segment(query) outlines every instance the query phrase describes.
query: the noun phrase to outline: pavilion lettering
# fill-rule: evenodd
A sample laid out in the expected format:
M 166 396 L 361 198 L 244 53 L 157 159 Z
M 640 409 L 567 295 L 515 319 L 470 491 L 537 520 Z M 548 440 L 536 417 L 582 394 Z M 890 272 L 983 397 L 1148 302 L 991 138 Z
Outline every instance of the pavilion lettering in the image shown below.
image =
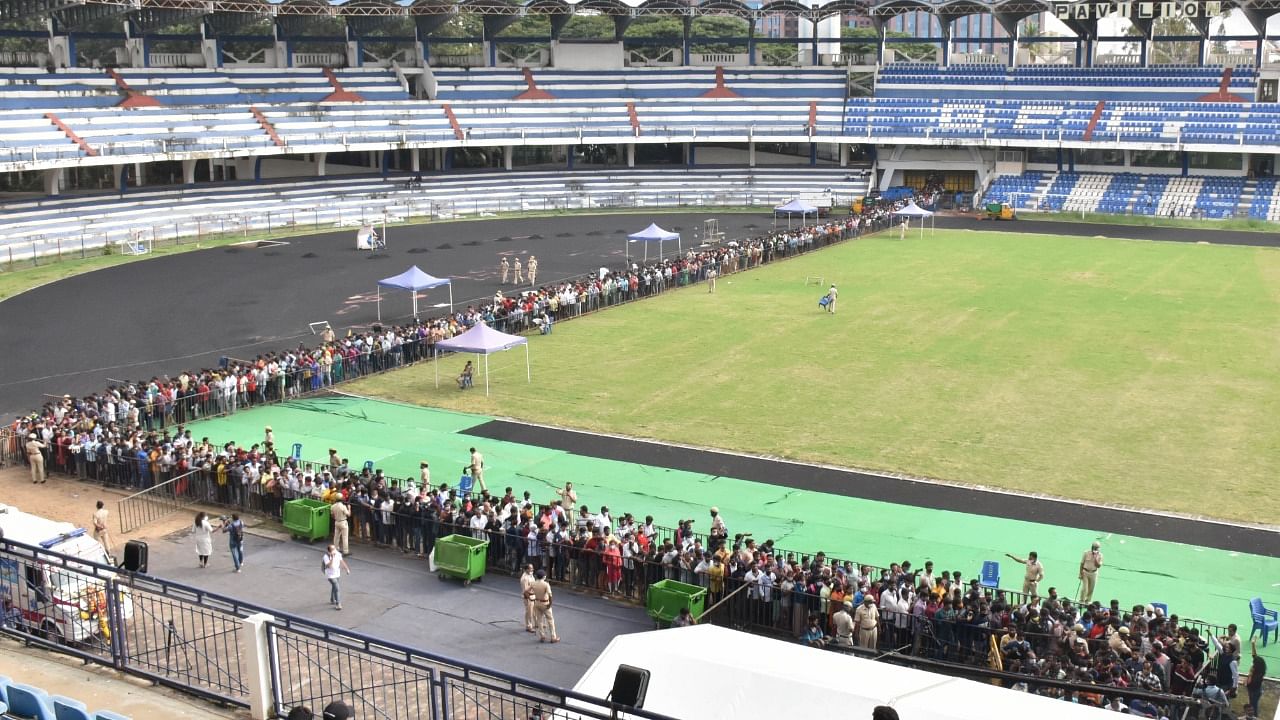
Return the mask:
M 1221 14 L 1223 3 L 1218 0 L 1183 0 L 1179 1 L 1142 1 L 1054 3 L 1054 13 L 1059 20 L 1083 20 L 1100 19 L 1113 14 L 1123 17 L 1149 19 L 1160 17 L 1177 17 L 1192 18 L 1217 16 Z

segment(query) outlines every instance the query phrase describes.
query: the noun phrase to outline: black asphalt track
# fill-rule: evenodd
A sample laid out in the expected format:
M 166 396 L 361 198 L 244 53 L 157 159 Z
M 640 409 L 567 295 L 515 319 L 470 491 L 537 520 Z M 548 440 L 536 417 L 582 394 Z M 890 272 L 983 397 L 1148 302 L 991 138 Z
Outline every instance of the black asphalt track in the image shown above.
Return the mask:
M 499 257 L 539 258 L 539 282 L 588 273 L 604 265 L 618 267 L 623 259 L 626 234 L 639 231 L 653 221 L 682 234 L 684 243 L 696 242 L 706 219 L 718 218 L 727 237 L 744 237 L 773 227 L 770 214 L 648 213 L 440 223 L 389 228 L 388 249 L 374 254 L 355 250 L 355 229 L 289 239 L 286 244 L 265 247 L 235 246 L 171 255 L 94 271 L 42 286 L 0 302 L 0 337 L 6 338 L 0 386 L 0 418 L 37 409 L 49 395 L 83 395 L 106 388 L 113 379 L 137 380 L 215 365 L 221 356 L 252 358 L 258 353 L 315 341 L 307 323 L 329 321 L 337 331 L 370 325 L 377 320 L 376 282 L 417 265 L 432 275 L 453 278 L 453 297 L 457 308 L 500 290 Z M 411 314 L 411 297 L 403 291 L 382 295 L 382 320 L 406 320 Z M 449 302 L 448 289 L 442 288 L 419 295 L 419 315 L 430 316 L 443 312 L 431 306 Z M 644 254 L 643 244 L 630 244 L 630 252 Z
M 1254 528 L 1059 500 L 1040 498 L 864 473 L 845 469 L 821 467 L 719 451 L 675 446 L 664 443 L 614 437 L 495 419 L 464 431 L 468 435 L 566 451 L 579 455 L 719 476 L 779 486 L 920 507 L 959 512 L 1211 547 L 1231 551 L 1280 557 L 1280 533 Z
M 705 220 L 716 216 L 728 238 L 745 237 L 773 227 L 770 214 L 654 213 L 441 223 L 391 228 L 387 250 L 372 254 L 354 250 L 354 229 L 290 239 L 284 245 L 223 247 L 156 258 L 82 274 L 0 301 L 0 337 L 5 338 L 0 386 L 0 413 L 7 417 L 39 407 L 46 395 L 81 395 L 103 389 L 115 379 L 143 379 L 184 369 L 214 366 L 221 356 L 246 357 L 300 343 L 314 343 L 309 322 L 328 321 L 339 331 L 376 322 L 375 282 L 415 264 L 433 275 L 452 277 L 455 306 L 493 295 L 499 288 L 499 257 L 538 255 L 542 282 L 587 273 L 603 265 L 617 266 L 623 255 L 625 235 L 656 221 L 695 243 Z M 926 507 L 996 515 L 1268 555 L 1280 555 L 1280 535 L 1267 531 L 1124 510 L 1101 508 L 784 463 L 506 423 L 493 423 L 474 429 L 477 434 L 581 453 Z M 956 217 L 937 219 L 940 228 L 1254 245 L 1280 245 L 1274 234 L 1081 224 L 1027 220 L 996 222 Z M 403 292 L 383 296 L 383 321 L 403 320 L 410 315 L 410 298 Z M 419 299 L 420 315 L 438 313 L 432 306 L 449 302 L 446 290 L 432 290 Z

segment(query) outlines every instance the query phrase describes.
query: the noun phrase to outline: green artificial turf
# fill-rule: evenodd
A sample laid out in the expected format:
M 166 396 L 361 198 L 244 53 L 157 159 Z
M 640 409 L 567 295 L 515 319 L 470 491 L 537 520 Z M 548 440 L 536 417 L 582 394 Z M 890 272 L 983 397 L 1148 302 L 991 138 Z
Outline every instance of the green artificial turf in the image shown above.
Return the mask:
M 922 238 L 873 237 L 720 279 L 715 295 L 698 286 L 556 326 L 553 336 L 531 338 L 533 383 L 525 383 L 522 351 L 491 356 L 493 394 L 459 393 L 452 379 L 463 359 L 444 360 L 440 389 L 434 388 L 430 364 L 346 386 L 354 393 L 532 421 L 1141 507 L 1272 523 L 1271 496 L 1280 462 L 1280 387 L 1274 369 L 1280 365 L 1280 253 L 1274 249 L 940 230 Z M 816 305 L 825 287 L 804 284 L 810 275 L 840 285 L 839 313 L 829 316 Z

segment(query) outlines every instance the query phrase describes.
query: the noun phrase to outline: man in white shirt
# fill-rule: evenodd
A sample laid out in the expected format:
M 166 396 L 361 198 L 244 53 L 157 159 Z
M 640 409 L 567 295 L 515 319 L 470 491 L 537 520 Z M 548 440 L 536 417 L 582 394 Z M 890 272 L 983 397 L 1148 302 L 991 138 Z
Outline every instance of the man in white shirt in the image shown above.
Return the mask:
M 488 520 L 484 513 L 482 513 L 480 509 L 476 509 L 469 523 L 472 537 L 476 539 L 483 540 L 487 538 L 486 528 L 488 524 Z
M 324 574 L 330 585 L 330 602 L 336 610 L 342 610 L 340 586 L 339 581 L 344 570 L 349 575 L 351 571 L 344 559 L 342 553 L 338 551 L 334 545 L 330 544 L 322 558 L 322 567 Z

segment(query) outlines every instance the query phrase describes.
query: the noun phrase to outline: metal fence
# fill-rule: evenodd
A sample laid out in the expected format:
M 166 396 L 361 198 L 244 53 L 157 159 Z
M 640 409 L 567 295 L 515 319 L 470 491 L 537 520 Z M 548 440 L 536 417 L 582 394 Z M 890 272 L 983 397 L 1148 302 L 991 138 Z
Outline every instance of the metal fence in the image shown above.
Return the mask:
M 569 173 L 564 190 L 500 196 L 473 192 L 464 197 L 420 192 L 410 179 L 375 192 L 339 194 L 325 199 L 291 199 L 284 190 L 279 197 L 260 199 L 258 211 L 247 213 L 242 209 L 191 217 L 174 211 L 166 222 L 151 221 L 104 223 L 97 219 L 67 219 L 55 235 L 34 227 L 21 238 L 3 238 L 0 261 L 7 270 L 145 249 L 206 245 L 222 241 L 259 239 L 357 228 L 362 225 L 414 221 L 443 221 L 463 218 L 602 210 L 743 207 L 769 209 L 795 198 L 795 192 L 760 190 L 718 191 L 650 189 L 621 190 L 607 185 L 595 186 L 589 180 L 579 183 Z M 848 208 L 855 198 L 849 195 L 833 195 L 833 208 Z M 174 200 L 182 199 L 182 191 L 175 191 Z M 396 229 L 392 228 L 390 242 L 394 242 Z
M 201 493 L 192 491 L 193 486 L 205 484 L 206 474 L 199 470 L 193 470 L 128 496 L 117 501 L 117 513 L 122 533 L 129 533 L 136 529 L 200 501 Z
M 1 633 L 219 702 L 241 707 L 270 709 L 282 717 L 298 704 L 318 708 L 336 699 L 352 705 L 358 717 L 385 720 L 447 720 L 568 716 L 602 720 L 615 717 L 615 708 L 606 701 L 409 648 L 168 581 L 116 569 L 84 558 L 66 556 L 8 540 L 0 540 L 0 581 L 11 588 L 5 599 Z M 256 676 L 252 656 L 265 659 L 266 697 L 255 697 Z M 663 715 L 627 708 L 627 716 L 648 720 L 671 720 Z

